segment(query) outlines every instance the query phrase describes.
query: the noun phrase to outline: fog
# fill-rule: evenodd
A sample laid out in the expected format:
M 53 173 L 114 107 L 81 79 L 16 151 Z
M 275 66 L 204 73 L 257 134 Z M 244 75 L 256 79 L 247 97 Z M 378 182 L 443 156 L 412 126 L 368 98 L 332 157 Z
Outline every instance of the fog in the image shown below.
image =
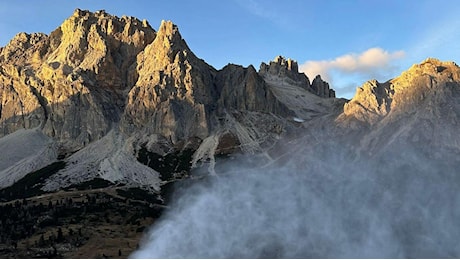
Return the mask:
M 350 156 L 350 151 L 334 146 L 325 145 L 322 153 L 301 149 L 290 155 L 289 159 L 261 167 L 248 163 L 249 159 L 237 159 L 222 164 L 216 171 L 218 175 L 189 185 L 179 185 L 170 208 L 154 225 L 144 239 L 139 250 L 130 256 L 136 258 L 456 258 L 460 257 L 460 181 L 453 162 L 434 161 L 407 147 L 395 149 L 393 153 L 383 154 L 377 157 Z

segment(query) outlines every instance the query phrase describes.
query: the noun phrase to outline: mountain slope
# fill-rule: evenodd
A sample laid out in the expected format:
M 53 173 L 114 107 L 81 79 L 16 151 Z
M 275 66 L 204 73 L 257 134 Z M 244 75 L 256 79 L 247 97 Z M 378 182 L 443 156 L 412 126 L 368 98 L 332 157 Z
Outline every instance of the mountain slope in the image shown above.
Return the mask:
M 162 21 L 158 31 L 153 30 L 148 23 L 132 17 L 115 17 L 103 11 L 91 12 L 77 9 L 71 17 L 49 35 L 19 33 L 0 53 L 0 122 L 2 135 L 7 135 L 21 129 L 37 128 L 50 139 L 56 149 L 55 160 L 45 160 L 50 163 L 59 159 L 67 162 L 66 167 L 50 178 L 44 188 L 49 191 L 56 190 L 96 178 L 101 178 L 112 182 L 144 187 L 150 186 L 152 190 L 159 191 L 160 181 L 157 164 L 141 160 L 145 164 L 154 168 L 142 167 L 136 159 L 147 151 L 149 160 L 181 153 L 187 150 L 194 152 L 193 161 L 180 162 L 188 169 L 216 161 L 215 153 L 222 154 L 238 151 L 253 153 L 263 152 L 283 135 L 295 134 L 299 118 L 308 119 L 312 116 L 328 114 L 334 99 L 325 99 L 321 97 L 334 96 L 327 86 L 322 83 L 323 89 L 319 90 L 318 84 L 312 85 L 304 74 L 299 73 L 296 62 L 279 56 L 268 65 L 263 63 L 258 73 L 252 65 L 247 68 L 231 64 L 218 71 L 194 55 L 182 38 L 176 25 L 169 21 Z M 274 76 L 278 82 L 289 81 L 290 91 L 273 81 Z M 294 92 L 300 99 L 294 103 L 290 97 Z M 38 164 L 29 171 L 39 170 L 43 166 Z
M 344 112 L 337 118 L 337 122 L 346 128 L 351 125 L 358 125 L 369 130 L 361 140 L 361 149 L 373 153 L 380 151 L 390 151 L 393 143 L 400 145 L 414 145 L 428 154 L 432 151 L 439 151 L 439 155 L 431 154 L 436 158 L 440 159 L 441 154 L 460 153 L 460 137 L 455 133 L 460 123 L 460 69 L 454 62 L 444 62 L 434 59 L 428 59 L 419 64 L 415 65 L 394 79 L 384 83 L 379 83 L 375 81 L 370 81 L 357 90 L 355 97 L 344 106 Z

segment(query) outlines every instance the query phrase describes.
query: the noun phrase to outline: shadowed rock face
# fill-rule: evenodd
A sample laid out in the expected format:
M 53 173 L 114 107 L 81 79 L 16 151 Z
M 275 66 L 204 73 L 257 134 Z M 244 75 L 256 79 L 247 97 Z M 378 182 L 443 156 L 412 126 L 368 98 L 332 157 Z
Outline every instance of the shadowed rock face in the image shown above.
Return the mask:
M 317 75 L 313 81 L 311 85 L 311 88 L 315 94 L 321 97 L 330 97 L 335 98 L 335 91 L 332 89 L 330 89 L 329 84 L 326 82 L 322 80 L 320 75 Z
M 307 76 L 303 73 L 299 73 L 298 69 L 298 65 L 296 61 L 289 59 L 287 59 L 281 56 L 277 56 L 276 58 L 267 65 L 266 63 L 261 63 L 259 74 L 263 77 L 267 79 L 279 78 L 288 83 L 305 89 L 313 93 L 318 96 L 323 97 L 335 97 L 335 91 L 329 88 L 329 84 L 321 79 L 320 75 L 316 76 L 310 85 L 310 81 Z
M 310 86 L 310 82 L 308 78 L 302 73 L 298 73 L 298 65 L 296 61 L 289 59 L 287 59 L 281 56 L 277 56 L 273 61 L 270 61 L 268 65 L 263 62 L 260 67 L 259 73 L 263 76 L 268 75 L 284 78 L 300 86 L 307 88 Z

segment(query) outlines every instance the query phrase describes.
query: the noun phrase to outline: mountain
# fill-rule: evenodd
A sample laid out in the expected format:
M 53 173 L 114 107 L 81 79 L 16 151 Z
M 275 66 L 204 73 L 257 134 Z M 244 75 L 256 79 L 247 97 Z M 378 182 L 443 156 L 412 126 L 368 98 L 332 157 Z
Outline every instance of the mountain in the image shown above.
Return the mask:
M 187 149 L 200 152 L 194 154 L 193 164 L 203 159 L 214 160 L 215 149 L 226 142 L 236 146 L 218 148 L 253 152 L 262 151 L 262 139 L 275 140 L 285 129 L 295 125 L 287 119 L 308 117 L 315 113 L 327 113 L 332 100 L 323 100 L 319 97 L 334 97 L 334 92 L 318 76 L 312 85 L 304 74 L 298 72 L 297 62 L 279 56 L 268 65 L 263 62 L 258 73 L 252 65 L 247 68 L 230 64 L 219 71 L 195 56 L 182 38 L 176 25 L 169 21 L 163 21 L 156 32 L 147 22 L 131 17 L 116 17 L 100 11 L 94 13 L 77 9 L 71 17 L 49 35 L 19 33 L 1 50 L 0 61 L 1 66 L 2 98 L 0 119 L 3 137 L 20 129 L 36 129 L 54 142 L 43 156 L 53 154 L 55 158 L 41 157 L 33 159 L 44 162 L 35 165 L 22 167 L 19 159 L 7 161 L 16 167 L 3 167 L 1 176 L 8 176 L 9 181 L 1 182 L 1 186 L 6 187 L 27 174 L 58 160 L 67 161 L 67 166 L 45 182 L 44 190 L 55 190 L 95 178 L 100 178 L 113 182 L 140 186 L 159 191 L 159 170 L 143 166 L 136 158 L 141 149 L 162 156 Z M 304 107 L 303 103 L 311 103 L 307 113 L 301 111 Z
M 453 62 L 444 62 L 430 58 L 419 64 L 414 65 L 399 76 L 384 83 L 380 83 L 374 80 L 367 82 L 358 89 L 353 99 L 345 104 L 343 112 L 336 120 L 341 127 L 347 129 L 366 129 L 366 133 L 360 137 L 360 150 L 369 153 L 381 154 L 385 152 L 389 153 L 398 146 L 415 147 L 432 160 L 458 161 L 457 157 L 459 150 L 460 140 L 455 130 L 460 124 L 459 95 L 459 67 Z
M 445 169 L 460 166 L 460 138 L 458 134 L 460 106 L 460 69 L 454 62 L 444 62 L 431 58 L 413 66 L 399 76 L 384 83 L 372 80 L 359 87 L 351 100 L 336 98 L 334 90 L 318 75 L 311 82 L 305 74 L 299 73 L 296 61 L 279 56 L 268 63 L 262 63 L 259 69 L 232 64 L 217 70 L 195 55 L 180 34 L 177 26 L 170 21 L 162 21 L 157 32 L 145 21 L 126 16 L 116 17 L 103 11 L 93 12 L 77 9 L 62 25 L 48 35 L 40 33 L 18 33 L 0 52 L 0 148 L 3 152 L 0 158 L 0 201 L 5 210 L 12 210 L 8 203 L 22 199 L 21 206 L 29 200 L 35 203 L 37 211 L 52 217 L 53 209 L 39 206 L 54 199 L 62 211 L 86 212 L 91 208 L 94 219 L 111 223 L 106 215 L 117 211 L 117 226 L 124 222 L 146 224 L 145 216 L 120 213 L 128 208 L 136 212 L 159 213 L 168 203 L 173 183 L 204 180 L 225 170 L 229 161 L 236 160 L 249 167 L 296 165 L 298 170 L 329 171 L 344 162 L 343 168 L 353 168 L 370 161 L 373 167 L 419 167 L 421 161 Z M 9 237 L 1 237 L 1 244 L 12 245 L 13 241 L 23 241 L 23 248 L 29 249 L 24 241 L 33 241 L 48 246 L 37 234 L 47 232 L 42 226 L 30 234 L 8 231 Z M 95 239 L 81 240 L 85 236 L 69 231 L 69 237 L 81 244 L 70 246 L 76 248 L 98 244 Z M 77 256 L 73 250 L 57 250 L 65 257 L 100 257 L 90 250 Z M 123 245 L 123 251 L 133 251 L 140 235 L 134 230 L 130 246 Z M 65 216 L 63 222 L 76 228 L 86 227 L 71 216 Z M 5 256 L 30 256 L 17 254 L 6 247 Z M 53 256 L 45 250 L 37 251 L 37 256 Z M 88 236 L 98 237 L 97 231 Z M 36 220 L 30 215 L 30 223 Z

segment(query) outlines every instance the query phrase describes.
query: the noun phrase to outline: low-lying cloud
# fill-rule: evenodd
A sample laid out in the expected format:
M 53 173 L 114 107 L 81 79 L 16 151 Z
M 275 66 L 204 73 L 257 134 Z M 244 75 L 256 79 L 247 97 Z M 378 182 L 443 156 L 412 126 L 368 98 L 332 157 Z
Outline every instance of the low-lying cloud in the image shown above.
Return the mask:
M 332 81 L 331 74 L 332 71 L 337 71 L 344 74 L 357 74 L 366 76 L 370 79 L 385 74 L 389 71 L 393 72 L 394 68 L 393 62 L 404 57 L 405 56 L 405 52 L 401 50 L 393 52 L 389 52 L 379 47 L 371 48 L 361 53 L 352 53 L 343 55 L 331 60 L 307 61 L 300 66 L 300 71 L 304 72 L 311 79 L 320 74 L 322 78 L 330 82 Z
M 307 149 L 293 153 L 288 161 L 262 168 L 245 166 L 241 160 L 236 160 L 218 170 L 218 176 L 203 180 L 183 190 L 167 212 L 151 229 L 140 249 L 131 256 L 137 258 L 439 258 L 456 258 L 460 256 L 460 245 L 458 241 L 460 234 L 460 194 L 457 189 L 460 178 L 452 165 L 443 165 L 444 162 L 433 162 L 419 156 L 416 149 L 401 147 L 385 157 L 356 159 L 350 158 L 348 151 L 332 142 L 313 152 Z M 306 147 L 305 143 L 298 142 L 301 147 Z

